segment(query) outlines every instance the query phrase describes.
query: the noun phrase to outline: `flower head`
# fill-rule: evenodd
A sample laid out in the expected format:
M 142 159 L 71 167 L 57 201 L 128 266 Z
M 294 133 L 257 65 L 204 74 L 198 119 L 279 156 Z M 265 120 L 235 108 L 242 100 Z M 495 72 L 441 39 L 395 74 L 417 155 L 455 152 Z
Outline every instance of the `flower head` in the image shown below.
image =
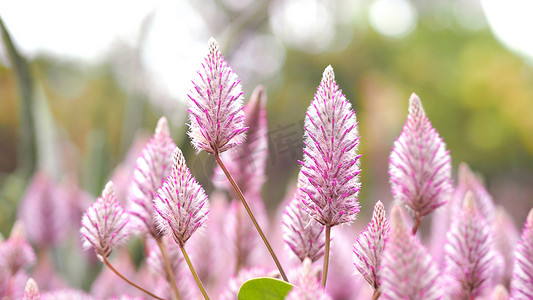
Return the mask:
M 14 276 L 20 269 L 27 267 L 36 261 L 35 253 L 33 249 L 26 239 L 25 230 L 22 221 L 18 220 L 15 224 L 10 235 L 9 239 L 3 242 L 0 242 L 0 267 L 5 271 L 7 271 L 10 276 Z
M 24 293 L 23 300 L 37 300 L 41 298 L 38 287 L 34 279 L 33 278 L 29 278 L 26 284 Z
M 404 223 L 404 218 L 400 208 L 398 206 L 394 206 L 391 213 L 391 232 L 383 253 L 381 272 L 381 279 L 382 299 L 410 299 L 414 300 L 442 299 L 443 295 L 443 291 L 440 286 L 439 279 L 439 273 L 434 261 L 427 251 L 415 236 L 411 234 Z
M 396 199 L 405 205 L 419 218 L 426 215 L 447 202 L 448 197 L 452 190 L 451 173 L 451 159 L 442 139 L 432 125 L 425 113 L 420 100 L 416 94 L 412 94 L 409 103 L 409 112 L 401 133 L 395 142 L 390 156 L 389 172 L 392 192 Z
M 109 255 L 113 248 L 127 239 L 129 233 L 126 226 L 129 220 L 129 216 L 120 205 L 117 201 L 114 194 L 114 187 L 112 182 L 108 182 L 105 187 L 100 197 L 86 210 L 81 222 L 82 228 L 79 230 L 83 238 L 85 248 L 93 247 L 95 250 L 99 259 L 103 261 Z
M 358 237 L 354 245 L 354 263 L 357 269 L 365 279 L 374 289 L 378 289 L 380 284 L 379 271 L 381 264 L 382 253 L 387 239 L 390 227 L 386 219 L 384 206 L 379 200 L 374 207 L 372 219 L 366 228 Z
M 297 284 L 288 294 L 285 299 L 288 300 L 330 300 L 331 298 L 324 290 L 320 285 L 319 277 L 320 273 L 313 267 L 312 261 L 308 258 L 305 258 L 302 263 L 301 271 L 298 277 Z
M 304 154 L 301 171 L 305 185 L 302 189 L 302 200 L 309 214 L 321 224 L 331 226 L 353 222 L 359 210 L 359 205 L 357 197 L 360 188 L 359 177 L 359 156 L 356 152 L 359 139 L 355 112 L 351 109 L 351 105 L 337 85 L 332 67 L 328 66 L 324 72 L 322 80 L 311 104 L 308 108 L 305 120 L 304 149 Z
M 305 212 L 303 205 L 300 199 L 300 194 L 302 193 L 301 186 L 305 183 L 299 180 L 299 184 L 292 199 L 285 209 L 282 225 L 283 229 L 283 237 L 285 242 L 295 255 L 303 262 L 306 257 L 315 262 L 324 255 L 325 238 L 324 237 L 324 226 L 313 219 L 310 215 Z
M 208 208 L 207 197 L 203 188 L 197 183 L 195 178 L 191 174 L 186 165 L 184 156 L 179 148 L 175 148 L 173 155 L 173 166 L 168 176 L 158 190 L 156 198 L 154 200 L 156 213 L 154 214 L 159 228 L 163 233 L 170 233 L 178 245 L 182 248 L 195 231 L 203 225 L 207 218 Z
M 511 298 L 516 300 L 527 299 L 533 299 L 533 208 L 529 213 L 523 228 L 521 237 L 515 251 L 515 263 L 511 285 Z
M 221 54 L 219 46 L 212 37 L 209 41 L 209 51 L 201 70 L 197 72 L 197 77 L 192 81 L 194 88 L 189 91 L 189 135 L 195 148 L 199 151 L 203 150 L 212 154 L 221 153 L 238 145 L 245 139 L 245 131 L 243 106 L 241 85 L 236 73 L 232 69 Z
M 129 191 L 129 211 L 134 218 L 132 220 L 141 232 L 147 232 L 156 238 L 160 238 L 160 234 L 155 225 L 153 218 L 154 209 L 153 200 L 159 187 L 170 171 L 172 164 L 172 153 L 176 147 L 170 135 L 167 120 L 163 116 L 158 122 L 154 135 L 144 148 L 141 155 L 137 160 L 133 177 L 133 181 Z
M 450 292 L 454 299 L 469 299 L 483 295 L 490 291 L 492 287 L 491 283 L 494 269 L 494 253 L 492 247 L 492 237 L 490 228 L 486 223 L 479 213 L 472 198 L 472 194 L 467 192 L 461 213 L 452 223 L 447 235 L 448 242 L 445 247 L 445 257 L 447 280 L 450 288 Z

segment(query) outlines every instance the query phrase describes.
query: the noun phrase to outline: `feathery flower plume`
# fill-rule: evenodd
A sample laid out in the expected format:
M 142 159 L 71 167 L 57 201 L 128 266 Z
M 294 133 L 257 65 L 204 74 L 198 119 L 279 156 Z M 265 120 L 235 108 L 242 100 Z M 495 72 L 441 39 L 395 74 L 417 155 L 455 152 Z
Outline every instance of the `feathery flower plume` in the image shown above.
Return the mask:
M 189 102 L 189 135 L 195 148 L 199 151 L 203 150 L 212 154 L 221 153 L 238 145 L 245 139 L 245 131 L 243 106 L 241 85 L 236 73 L 232 69 L 224 58 L 215 39 L 211 38 L 208 43 L 209 51 L 201 70 L 197 72 L 197 76 L 192 82 L 195 87 L 188 92 Z
M 266 93 L 264 87 L 258 86 L 253 92 L 249 102 L 244 106 L 244 114 L 245 118 L 244 125 L 248 127 L 246 140 L 232 151 L 227 151 L 220 155 L 222 160 L 226 162 L 226 167 L 235 180 L 242 192 L 247 195 L 259 194 L 262 186 L 265 181 L 265 174 L 266 162 L 268 155 L 266 105 Z M 227 180 L 225 175 L 219 165 L 214 170 L 213 181 L 218 188 L 222 188 L 233 193 L 233 188 Z
M 529 299 L 533 299 L 533 208 L 529 213 L 523 228 L 521 237 L 516 248 L 515 255 L 515 263 L 511 285 L 511 298 L 515 300 Z
M 81 222 L 82 227 L 80 231 L 84 241 L 83 246 L 87 248 L 93 247 L 99 259 L 103 261 L 107 258 L 114 247 L 125 241 L 129 233 L 125 226 L 129 220 L 129 216 L 119 204 L 116 199 L 114 193 L 114 187 L 112 182 L 108 182 L 105 187 L 100 197 L 86 210 Z
M 382 297 L 379 299 L 406 299 L 417 300 L 442 299 L 443 295 L 443 291 L 440 286 L 439 277 L 439 272 L 434 261 L 427 251 L 417 238 L 411 234 L 405 224 L 403 214 L 399 206 L 394 206 L 391 213 L 391 226 L 390 235 L 387 241 L 383 255 L 381 270 L 381 285 Z
M 454 220 L 447 234 L 447 238 L 448 242 L 445 246 L 445 257 L 447 281 L 452 299 L 471 299 L 487 294 L 492 288 L 492 279 L 494 268 L 494 253 L 492 247 L 492 241 L 491 230 L 479 213 L 472 198 L 472 194 L 468 192 L 465 197 L 463 208 L 460 215 Z
M 329 65 L 323 73 L 323 77 L 312 102 L 307 111 L 305 120 L 304 153 L 301 170 L 306 185 L 302 187 L 303 195 L 302 200 L 309 214 L 320 223 L 326 226 L 333 226 L 353 222 L 359 210 L 357 196 L 360 189 L 359 176 L 360 171 L 359 164 L 360 155 L 356 153 L 359 140 L 355 113 L 351 108 L 351 104 L 342 93 L 335 80 L 333 68 Z
M 164 234 L 168 233 L 172 235 L 177 244 L 182 247 L 197 229 L 201 227 L 207 219 L 208 207 L 207 197 L 203 188 L 197 182 L 190 172 L 186 165 L 185 159 L 180 149 L 176 147 L 173 154 L 173 165 L 169 175 L 160 187 L 154 200 L 156 213 L 154 214 L 159 228 Z
M 442 139 L 434 128 L 426 115 L 418 96 L 413 93 L 409 100 L 409 112 L 401 133 L 395 142 L 389 160 L 389 172 L 392 192 L 396 199 L 408 207 L 414 215 L 415 223 L 412 233 L 416 233 L 422 217 L 428 214 L 448 201 L 448 197 L 452 190 L 451 171 L 451 159 Z
M 18 220 L 15 224 L 8 239 L 4 242 L 0 242 L 0 267 L 11 276 L 14 276 L 19 270 L 29 266 L 34 263 L 36 259 L 34 250 L 33 249 L 26 239 L 25 230 L 22 221 Z
M 23 300 L 37 300 L 41 299 L 41 298 L 38 287 L 35 281 L 31 278 L 29 278 L 26 284 L 24 293 Z
M 299 275 L 296 286 L 289 292 L 285 299 L 288 300 L 329 300 L 332 298 L 320 287 L 320 278 L 319 273 L 313 267 L 312 261 L 307 256 L 303 261 L 300 274 Z
M 172 163 L 172 153 L 176 147 L 170 135 L 167 120 L 163 116 L 158 122 L 154 135 L 144 148 L 140 157 L 138 157 L 133 177 L 133 181 L 129 191 L 129 211 L 133 217 L 132 220 L 138 230 L 142 232 L 147 232 L 155 238 L 161 238 L 160 232 L 157 229 L 153 220 L 154 208 L 153 200 L 158 189 L 164 179 L 168 176 Z
M 381 264 L 382 253 L 387 239 L 390 227 L 385 215 L 385 209 L 381 201 L 378 201 L 375 205 L 371 221 L 362 233 L 358 236 L 354 245 L 354 263 L 357 269 L 370 285 L 376 290 L 378 290 L 380 285 L 379 271 Z
M 324 255 L 325 238 L 324 235 L 324 226 L 316 221 L 308 214 L 304 211 L 303 204 L 300 199 L 300 195 L 302 192 L 301 186 L 305 184 L 301 179 L 291 201 L 287 205 L 284 212 L 282 224 L 283 230 L 283 238 L 286 244 L 299 259 L 303 262 L 308 257 L 313 263 Z M 299 177 L 302 177 L 301 172 Z

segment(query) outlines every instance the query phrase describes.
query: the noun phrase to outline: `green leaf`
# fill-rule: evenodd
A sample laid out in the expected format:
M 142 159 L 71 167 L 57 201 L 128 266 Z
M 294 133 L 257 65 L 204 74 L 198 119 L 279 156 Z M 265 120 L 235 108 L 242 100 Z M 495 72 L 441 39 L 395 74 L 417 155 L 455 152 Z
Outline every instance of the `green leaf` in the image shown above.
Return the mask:
M 243 283 L 239 291 L 238 296 L 238 300 L 283 300 L 287 295 L 293 287 L 293 285 L 283 281 L 277 279 L 265 277 L 251 279 Z

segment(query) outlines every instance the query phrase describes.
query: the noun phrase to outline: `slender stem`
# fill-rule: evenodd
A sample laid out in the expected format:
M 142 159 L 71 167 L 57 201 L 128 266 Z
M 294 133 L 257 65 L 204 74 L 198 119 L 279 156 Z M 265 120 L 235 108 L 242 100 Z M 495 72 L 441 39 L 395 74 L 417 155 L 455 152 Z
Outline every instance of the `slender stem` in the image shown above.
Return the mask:
M 330 235 L 331 227 L 330 225 L 326 225 L 325 230 L 326 228 L 325 235 L 325 246 L 324 259 L 323 272 L 322 281 L 322 285 L 325 289 L 327 277 L 329 262 L 330 242 Z
M 421 223 L 421 218 L 418 213 L 416 213 L 414 219 L 414 224 L 412 230 L 412 234 L 415 235 Z
M 107 267 L 108 267 L 118 276 L 131 285 L 142 291 L 152 297 L 157 299 L 164 300 L 164 299 L 155 295 L 141 287 L 131 281 L 125 277 L 111 265 L 107 259 L 107 258 L 104 257 L 103 260 Z
M 177 300 L 181 300 L 177 287 L 174 275 L 167 258 L 162 241 L 160 238 L 156 238 L 157 243 L 161 252 L 166 268 L 166 271 L 170 282 L 169 283 L 172 289 Z
M 180 246 L 180 248 L 191 272 L 197 284 L 203 295 L 206 300 L 209 300 L 209 298 L 197 274 L 185 250 L 184 246 Z
M 271 255 L 284 281 L 289 282 L 286 275 L 276 255 L 266 237 L 258 223 L 245 199 L 243 194 L 231 175 L 228 171 L 220 158 L 219 154 L 215 152 L 215 158 L 217 162 L 223 171 L 238 195 L 241 201 L 252 221 L 263 241 Z
M 381 296 L 381 293 L 379 289 L 375 289 L 372 297 L 372 300 L 376 300 L 380 298 L 379 297 Z

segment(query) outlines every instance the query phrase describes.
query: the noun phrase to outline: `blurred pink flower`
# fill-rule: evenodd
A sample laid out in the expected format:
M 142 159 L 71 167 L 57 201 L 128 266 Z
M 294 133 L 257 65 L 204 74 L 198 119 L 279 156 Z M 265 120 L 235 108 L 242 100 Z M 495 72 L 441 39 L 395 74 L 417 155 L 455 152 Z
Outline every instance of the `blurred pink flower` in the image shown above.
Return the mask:
M 495 271 L 494 264 L 495 255 L 493 248 L 491 229 L 479 213 L 471 194 L 468 192 L 465 197 L 463 208 L 459 216 L 455 216 L 447 235 L 447 243 L 445 247 L 445 267 L 447 285 L 450 290 L 449 292 L 453 299 L 469 299 L 487 294 L 493 287 L 492 280 L 493 272 Z
M 511 285 L 511 298 L 514 300 L 533 299 L 533 208 L 529 213 L 523 228 L 521 237 L 516 248 L 515 255 L 515 263 Z
M 390 227 L 386 217 L 385 209 L 381 201 L 378 201 L 375 205 L 371 221 L 362 233 L 358 236 L 354 245 L 354 263 L 357 269 L 370 285 L 377 290 L 380 285 L 379 271 L 381 267 L 382 254 L 389 232 Z
M 333 68 L 329 65 L 323 73 L 323 77 L 312 102 L 308 108 L 305 120 L 304 153 L 301 170 L 305 184 L 302 188 L 302 201 L 308 212 L 313 218 L 323 225 L 331 226 L 353 222 L 359 210 L 357 196 L 360 189 L 359 175 L 360 171 L 359 164 L 360 155 L 356 153 L 359 140 L 355 113 L 351 108 L 351 104 L 342 93 L 335 80 Z
M 154 209 L 154 204 L 153 200 L 158 189 L 163 181 L 169 174 L 172 163 L 172 153 L 176 147 L 170 135 L 167 120 L 163 116 L 158 122 L 155 132 L 153 136 L 143 150 L 141 155 L 137 160 L 132 182 L 129 192 L 129 210 L 131 215 L 135 217 L 132 220 L 136 228 L 142 232 L 146 232 L 156 238 L 161 238 L 160 232 L 157 229 L 153 219 Z
M 36 259 L 35 253 L 33 249 L 26 239 L 25 229 L 23 223 L 19 220 L 14 225 L 9 238 L 5 241 L 0 243 L 0 267 L 3 272 L 7 272 L 10 276 L 14 276 L 18 271 L 35 263 Z
M 303 261 L 300 273 L 295 286 L 284 299 L 289 300 L 330 300 L 331 298 L 323 289 L 320 284 L 320 272 L 314 268 L 311 260 L 307 256 Z
M 101 195 L 86 211 L 82 219 L 80 232 L 84 240 L 84 247 L 87 248 L 93 247 L 95 250 L 99 259 L 103 260 L 108 257 L 113 248 L 126 240 L 129 234 L 126 225 L 129 220 L 129 216 L 118 203 L 115 197 L 113 183 L 108 181 Z
M 201 70 L 197 72 L 197 77 L 192 82 L 195 87 L 188 92 L 189 102 L 189 135 L 195 148 L 199 151 L 203 150 L 212 154 L 221 153 L 238 145 L 244 141 L 246 128 L 244 124 L 244 117 L 241 85 L 236 73 L 232 69 L 221 54 L 219 47 L 215 40 L 211 38 L 208 43 L 209 51 Z
M 389 299 L 393 300 L 400 299 L 420 300 L 443 299 L 443 290 L 439 281 L 439 272 L 434 261 L 425 248 L 420 242 L 406 227 L 402 211 L 399 206 L 394 206 L 391 213 L 391 226 L 390 235 L 384 250 L 383 254 L 381 270 L 381 285 L 382 297 L 379 299 Z
M 204 190 L 197 182 L 190 172 L 186 165 L 185 159 L 180 149 L 176 147 L 173 154 L 173 165 L 169 175 L 158 190 L 154 200 L 156 213 L 154 214 L 159 228 L 163 234 L 170 233 L 178 245 L 182 247 L 195 231 L 203 225 L 207 218 L 208 208 L 208 204 L 207 197 Z
M 394 143 L 389 162 L 389 172 L 392 192 L 396 199 L 405 205 L 414 213 L 415 219 L 419 222 L 421 218 L 447 202 L 452 191 L 451 168 L 451 159 L 442 139 L 434 128 L 426 115 L 419 98 L 416 94 L 412 94 L 409 100 L 409 112 L 401 133 Z
M 492 300 L 508 300 L 509 298 L 509 294 L 507 290 L 504 285 L 500 284 L 499 284 L 495 286 L 495 287 L 492 291 L 490 298 Z
M 221 156 L 229 173 L 231 174 L 241 190 L 245 195 L 256 194 L 260 194 L 261 188 L 266 179 L 265 174 L 266 162 L 268 155 L 266 107 L 266 93 L 264 87 L 258 86 L 254 91 L 249 101 L 244 108 L 244 114 L 245 118 L 244 125 L 248 127 L 246 140 L 231 151 L 224 152 Z M 218 188 L 222 188 L 234 194 L 233 188 L 227 179 L 221 168 L 217 164 L 213 176 L 213 182 Z M 260 197 L 245 197 L 250 200 L 259 198 Z
M 313 263 L 321 258 L 324 254 L 325 239 L 324 234 L 324 226 L 312 218 L 309 214 L 305 212 L 300 196 L 303 192 L 301 188 L 305 184 L 300 178 L 298 186 L 291 201 L 287 205 L 284 212 L 282 224 L 283 230 L 283 238 L 286 244 L 299 259 L 303 262 L 305 258 L 309 258 Z M 299 177 L 302 177 L 301 172 Z

